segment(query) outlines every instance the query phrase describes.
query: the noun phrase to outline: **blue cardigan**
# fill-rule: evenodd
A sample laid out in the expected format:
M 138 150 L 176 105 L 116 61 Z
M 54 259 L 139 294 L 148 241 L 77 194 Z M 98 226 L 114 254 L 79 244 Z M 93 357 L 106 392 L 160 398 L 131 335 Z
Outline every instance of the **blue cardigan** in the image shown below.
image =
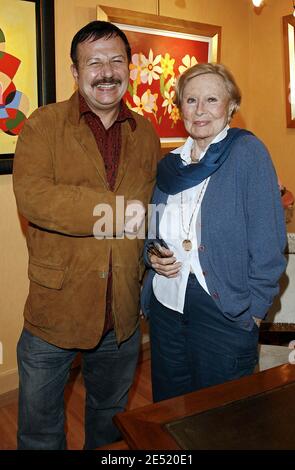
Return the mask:
M 204 196 L 196 224 L 196 230 L 201 226 L 201 242 L 199 248 L 199 258 L 210 294 L 225 317 L 235 322 L 242 329 L 251 330 L 253 326 L 253 316 L 263 319 L 267 313 L 279 288 L 278 282 L 287 265 L 284 253 L 287 239 L 285 221 L 276 174 L 267 149 L 254 135 L 243 135 L 234 142 L 230 154 L 225 162 L 211 177 Z M 143 313 L 148 316 L 154 271 L 150 267 L 147 256 L 147 249 L 150 242 L 158 236 L 159 222 L 169 195 L 164 193 L 156 186 L 153 197 L 153 209 L 149 226 L 149 236 L 145 243 L 144 256 L 145 262 L 149 269 L 142 289 L 141 302 Z

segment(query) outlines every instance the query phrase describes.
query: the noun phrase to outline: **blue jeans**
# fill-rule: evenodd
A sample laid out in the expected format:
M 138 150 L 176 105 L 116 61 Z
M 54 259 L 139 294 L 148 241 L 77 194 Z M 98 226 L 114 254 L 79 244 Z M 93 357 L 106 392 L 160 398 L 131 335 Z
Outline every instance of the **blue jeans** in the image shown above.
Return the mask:
M 190 275 L 188 281 L 183 314 L 172 310 L 162 305 L 152 294 L 150 309 L 150 330 L 153 397 L 155 402 L 187 393 L 206 387 L 218 384 L 253 373 L 258 357 L 257 351 L 259 330 L 255 324 L 252 331 L 241 330 L 234 322 L 227 319 L 219 309 L 212 298 L 201 286 L 194 275 Z
M 19 390 L 18 449 L 62 450 L 66 448 L 64 406 L 64 389 L 68 378 L 71 365 L 78 351 L 63 349 L 48 343 L 23 329 L 17 348 L 20 383 Z M 82 369 L 86 390 L 85 423 L 85 449 L 92 449 L 120 439 L 120 433 L 111 420 L 115 414 L 124 410 L 128 399 L 128 392 L 132 384 L 136 368 L 140 343 L 140 333 L 138 329 L 129 339 L 118 346 L 114 331 L 111 331 L 104 336 L 96 348 L 81 351 L 83 360 Z

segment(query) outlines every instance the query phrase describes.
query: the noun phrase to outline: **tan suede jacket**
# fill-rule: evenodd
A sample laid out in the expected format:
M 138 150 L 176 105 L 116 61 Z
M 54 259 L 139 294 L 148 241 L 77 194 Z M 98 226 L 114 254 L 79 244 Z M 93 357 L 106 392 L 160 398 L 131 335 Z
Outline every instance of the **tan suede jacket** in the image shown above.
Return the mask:
M 157 162 L 160 157 L 159 140 L 150 122 L 134 112 L 137 127 L 133 133 L 127 120 L 122 125 L 122 147 L 115 189 L 112 193 L 108 188 L 103 159 L 99 152 L 93 135 L 82 116 L 80 120 L 77 92 L 68 101 L 45 106 L 35 111 L 27 121 L 18 140 L 14 162 L 13 181 L 18 210 L 30 221 L 27 236 L 30 288 L 24 311 L 25 327 L 33 334 L 62 348 L 79 348 L 88 349 L 96 346 L 101 336 L 104 324 L 106 291 L 109 257 L 112 249 L 113 277 L 113 312 L 117 339 L 119 343 L 128 338 L 135 330 L 138 324 L 140 280 L 143 272 L 142 256 L 143 240 L 133 239 L 96 239 L 93 235 L 93 226 L 99 217 L 93 215 L 95 206 L 100 203 L 110 204 L 114 215 L 110 237 L 116 231 L 123 232 L 124 220 L 116 218 L 116 196 L 124 196 L 125 203 L 129 200 L 140 199 L 146 206 L 150 200 L 155 178 Z

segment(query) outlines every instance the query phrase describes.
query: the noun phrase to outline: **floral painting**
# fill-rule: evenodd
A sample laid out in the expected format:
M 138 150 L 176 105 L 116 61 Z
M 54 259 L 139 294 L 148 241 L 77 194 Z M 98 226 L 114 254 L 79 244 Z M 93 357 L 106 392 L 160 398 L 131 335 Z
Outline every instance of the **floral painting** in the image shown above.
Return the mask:
M 180 118 L 180 113 L 174 102 L 174 89 L 176 78 L 188 68 L 196 63 L 208 62 L 210 55 L 210 38 L 200 37 L 187 34 L 176 33 L 145 28 L 138 28 L 120 25 L 126 34 L 131 45 L 132 51 L 132 60 L 130 66 L 130 80 L 128 90 L 125 99 L 128 107 L 149 119 L 154 125 L 158 134 L 162 139 L 181 138 L 186 136 L 186 132 Z

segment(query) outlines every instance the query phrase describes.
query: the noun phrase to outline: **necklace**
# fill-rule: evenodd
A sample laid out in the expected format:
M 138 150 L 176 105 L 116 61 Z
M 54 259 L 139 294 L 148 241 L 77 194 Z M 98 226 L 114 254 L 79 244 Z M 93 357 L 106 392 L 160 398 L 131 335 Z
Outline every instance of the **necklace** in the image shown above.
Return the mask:
M 185 251 L 191 251 L 192 247 L 192 242 L 189 237 L 193 217 L 198 206 L 201 200 L 201 198 L 203 194 L 208 182 L 208 177 L 204 182 L 198 197 L 196 203 L 189 220 L 188 230 L 185 229 L 184 224 L 183 196 L 183 192 L 181 192 L 181 218 L 182 228 L 186 235 L 186 238 L 182 241 L 182 245 Z

